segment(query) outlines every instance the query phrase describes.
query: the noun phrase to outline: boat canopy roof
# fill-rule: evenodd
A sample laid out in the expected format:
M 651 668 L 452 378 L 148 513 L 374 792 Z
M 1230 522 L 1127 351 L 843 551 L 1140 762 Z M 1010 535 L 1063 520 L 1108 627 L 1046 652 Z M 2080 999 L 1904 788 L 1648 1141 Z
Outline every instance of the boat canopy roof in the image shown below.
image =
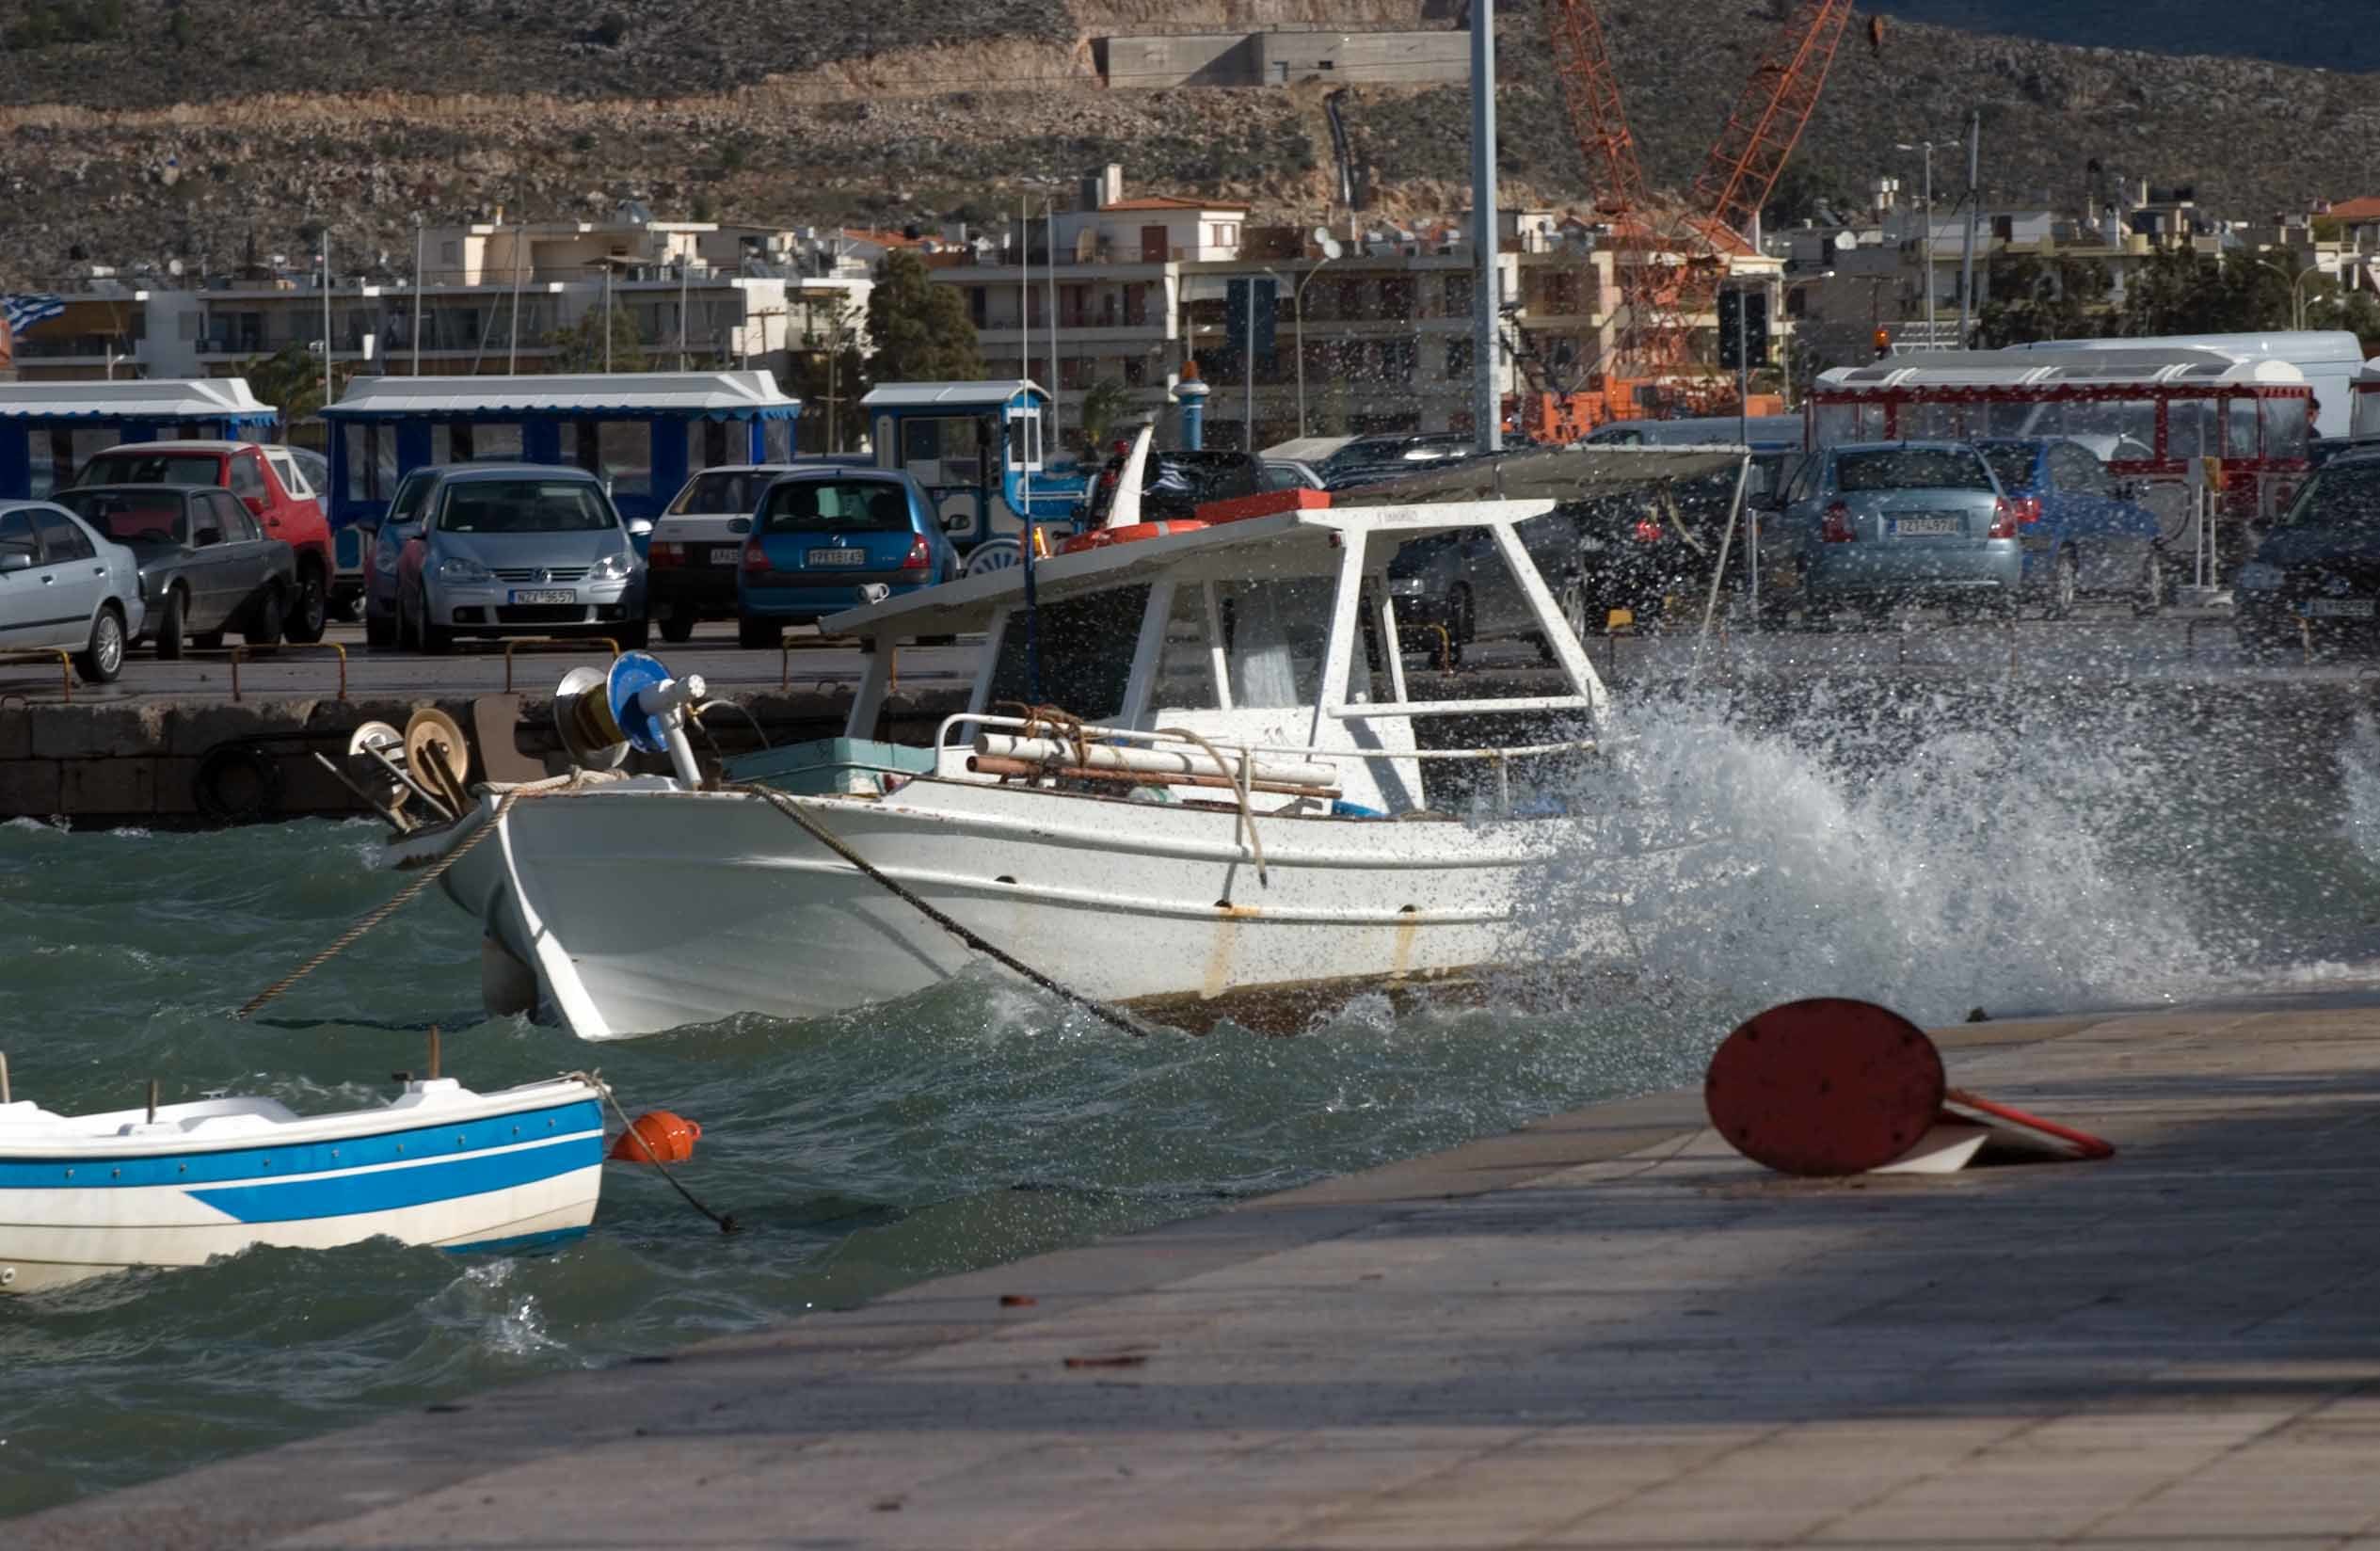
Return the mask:
M 193 379 L 149 379 L 120 381 L 46 381 L 0 384 L 0 420 L 105 420 L 152 419 L 168 421 L 225 420 L 265 424 L 279 419 L 279 409 L 257 400 L 245 377 Z
M 773 374 L 759 369 L 711 372 L 439 376 L 382 376 L 355 377 L 327 414 L 334 419 L 380 420 L 509 418 L 523 415 L 594 417 L 676 416 L 711 419 L 796 418 L 801 402 L 783 393 Z
M 934 409 L 960 410 L 1001 408 L 1020 400 L 1047 402 L 1049 394 L 1033 381 L 1022 378 L 988 381 L 925 382 L 889 383 L 873 388 L 860 400 L 863 408 Z
M 1536 449 L 1430 470 L 1404 479 L 1335 494 L 1331 506 L 1250 518 L 1044 558 L 1034 563 L 1036 603 L 1147 583 L 1165 571 L 1180 582 L 1332 573 L 1349 535 L 1389 533 L 1400 543 L 1446 531 L 1514 523 L 1550 512 L 1562 502 L 1590 499 L 1662 482 L 1693 480 L 1742 470 L 1750 456 L 1744 447 L 1621 447 Z M 1012 567 L 957 580 L 821 619 L 821 632 L 887 640 L 985 631 L 998 612 L 1023 602 L 1024 568 Z M 1366 557 L 1384 566 L 1386 555 Z
M 2306 386 L 2305 375 L 2291 362 L 2268 358 L 2244 360 L 2210 349 L 2156 348 L 2134 350 L 2120 349 L 1939 352 L 1827 371 L 1819 376 L 1813 391 L 1820 395 L 1936 389 L 2034 389 L 2144 386 Z

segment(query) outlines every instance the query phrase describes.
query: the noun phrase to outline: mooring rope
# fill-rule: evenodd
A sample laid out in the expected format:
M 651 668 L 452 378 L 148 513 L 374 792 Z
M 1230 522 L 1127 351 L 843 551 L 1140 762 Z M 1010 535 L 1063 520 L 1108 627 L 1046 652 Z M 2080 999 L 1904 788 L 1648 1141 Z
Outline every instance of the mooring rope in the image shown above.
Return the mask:
M 1080 993 L 997 947 L 880 871 L 837 836 L 797 807 L 786 794 L 760 785 L 745 785 L 734 788 L 759 796 L 804 830 L 809 837 L 975 951 L 982 953 L 1039 987 L 1136 1037 L 1145 1037 L 1148 1028 L 1122 1010 Z
M 522 796 L 541 793 L 507 792 L 482 825 L 398 894 L 354 923 L 332 943 L 280 980 L 263 990 L 237 1010 L 234 1019 L 242 1022 L 343 951 L 416 897 L 498 828 L 512 805 Z
M 610 1085 L 601 1077 L 599 1069 L 568 1071 L 561 1075 L 566 1079 L 582 1081 L 596 1090 L 623 1126 L 625 1135 L 632 1138 L 646 1159 L 691 1207 L 716 1224 L 724 1235 L 732 1235 L 740 1230 L 733 1215 L 715 1212 L 693 1194 L 660 1159 L 619 1104 Z

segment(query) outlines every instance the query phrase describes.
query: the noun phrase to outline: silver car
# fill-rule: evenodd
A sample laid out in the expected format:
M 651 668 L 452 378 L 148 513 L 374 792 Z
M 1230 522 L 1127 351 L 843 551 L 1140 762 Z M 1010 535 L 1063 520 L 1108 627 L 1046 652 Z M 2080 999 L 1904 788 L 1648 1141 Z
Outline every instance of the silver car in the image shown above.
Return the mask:
M 565 633 L 608 636 L 625 649 L 647 645 L 646 566 L 599 478 L 580 469 L 532 465 L 449 466 L 425 488 L 398 561 L 397 618 L 401 637 L 431 653 L 446 651 L 458 634 Z
M 1823 622 L 1841 607 L 1856 607 L 1876 618 L 1906 600 L 1940 600 L 1957 613 L 1982 606 L 2013 616 L 2022 583 L 2022 553 L 2018 536 L 2019 517 L 1980 452 L 1962 442 L 1913 442 L 1837 445 L 1810 457 L 1787 493 L 1782 527 L 1795 552 L 1806 622 Z
M 120 676 L 127 642 L 143 628 L 145 620 L 136 559 L 129 549 L 109 539 L 57 504 L 36 501 L 0 501 L 0 649 L 59 648 L 72 651 L 78 675 L 87 682 L 111 682 Z

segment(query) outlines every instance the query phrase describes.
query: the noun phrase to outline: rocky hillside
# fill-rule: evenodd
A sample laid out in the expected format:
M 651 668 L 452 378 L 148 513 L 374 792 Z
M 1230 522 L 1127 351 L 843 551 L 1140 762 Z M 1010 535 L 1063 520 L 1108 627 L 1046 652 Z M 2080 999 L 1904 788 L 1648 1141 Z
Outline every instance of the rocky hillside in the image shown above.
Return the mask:
M 790 224 L 993 217 L 1018 182 L 1122 161 L 1134 186 L 1246 197 L 1267 213 L 1310 220 L 1331 187 L 1318 89 L 1108 91 L 1093 74 L 1091 39 L 1114 30 L 1334 20 L 1349 24 L 1450 25 L 1460 0 L 0 0 L 0 192 L 10 203 L 0 286 L 54 280 L 72 258 L 225 268 L 248 250 L 295 249 L 312 222 L 328 221 L 340 251 L 409 253 L 410 223 L 503 205 L 517 215 L 588 216 L 633 193 L 662 212 Z M 2136 177 L 2196 184 L 2203 202 L 2244 216 L 2379 188 L 2380 118 L 2372 80 L 2242 61 L 2069 47 L 1893 22 L 1879 56 L 1861 39 L 1846 45 L 1804 149 L 1804 167 L 1849 194 L 1880 168 L 1917 173 L 1893 140 L 1956 134 L 1970 104 L 1985 110 L 1988 181 L 2000 199 L 2081 199 L 2088 161 Z M 1655 184 L 1690 182 L 1737 82 L 1775 24 L 1747 0 L 1605 0 L 1631 113 Z M 1366 87 L 1348 105 L 1364 172 L 1383 207 L 1416 213 L 1459 208 L 1468 139 L 1462 90 Z M 1579 200 L 1578 159 L 1558 119 L 1526 0 L 1504 0 L 1503 163 L 1514 197 Z

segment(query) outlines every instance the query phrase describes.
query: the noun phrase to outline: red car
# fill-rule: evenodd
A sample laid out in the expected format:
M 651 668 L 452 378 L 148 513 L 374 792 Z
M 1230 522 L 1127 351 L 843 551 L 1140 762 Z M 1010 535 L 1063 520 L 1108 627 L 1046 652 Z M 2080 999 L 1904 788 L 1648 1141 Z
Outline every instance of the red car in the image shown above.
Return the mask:
M 287 542 L 295 552 L 296 584 L 284 625 L 287 640 L 301 643 L 318 642 L 325 631 L 334 561 L 328 524 L 318 498 L 293 492 L 267 448 L 253 442 L 186 440 L 122 444 L 93 456 L 76 475 L 75 486 L 142 485 L 210 486 L 230 490 L 258 520 L 264 537 Z

